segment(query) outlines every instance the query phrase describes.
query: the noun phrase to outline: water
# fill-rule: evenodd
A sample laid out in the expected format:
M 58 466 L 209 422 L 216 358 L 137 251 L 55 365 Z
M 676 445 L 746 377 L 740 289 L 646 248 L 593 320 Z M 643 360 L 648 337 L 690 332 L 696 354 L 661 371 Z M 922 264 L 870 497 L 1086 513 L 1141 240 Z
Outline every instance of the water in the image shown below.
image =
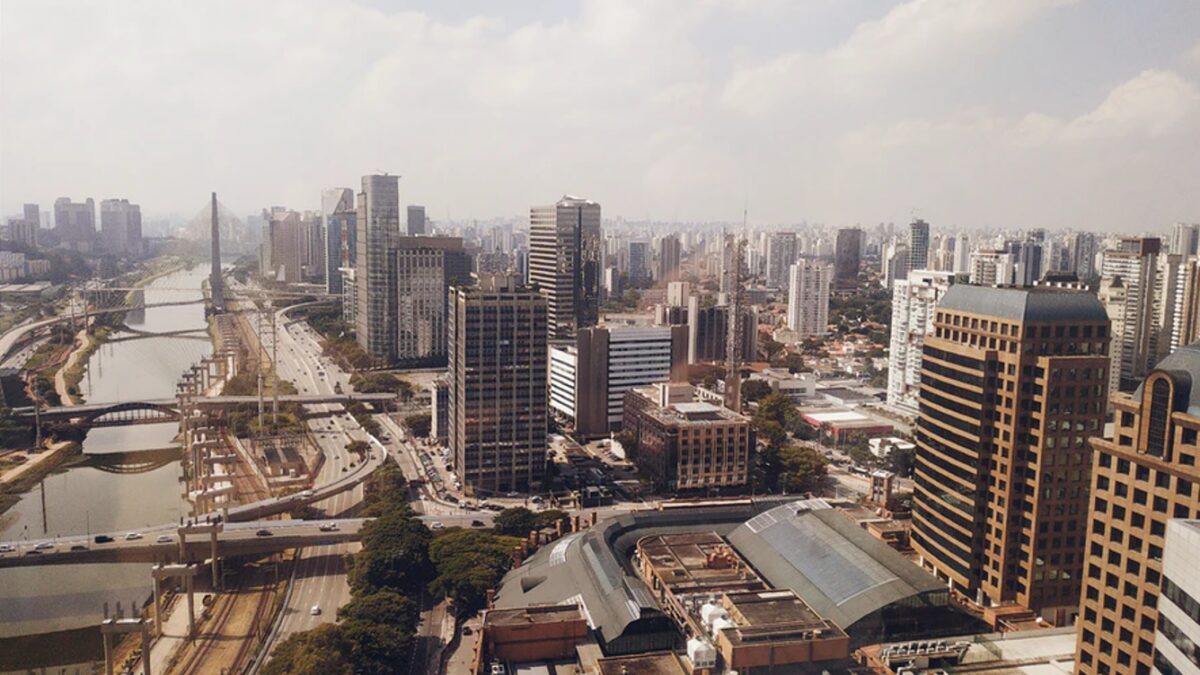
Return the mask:
M 176 461 L 141 474 L 112 473 L 101 461 L 79 465 L 47 477 L 0 518 L 0 540 L 49 538 L 58 535 L 127 530 L 178 520 L 189 508 L 182 495 L 180 462 Z M 144 600 L 152 591 L 148 564 L 108 564 L 104 565 L 53 566 L 0 570 L 0 638 L 70 629 L 98 624 L 105 600 L 112 604 Z M 173 397 L 181 373 L 212 351 L 207 335 L 121 339 L 130 335 L 121 331 L 92 355 L 80 391 L 89 403 Z M 171 423 L 93 429 L 83 443 L 87 452 L 109 452 L 171 446 L 178 425 Z M 203 304 L 153 308 L 128 314 L 126 322 L 132 328 L 154 332 L 206 327 Z M 173 273 L 150 283 L 145 293 L 147 303 L 199 298 L 205 271 L 197 269 Z

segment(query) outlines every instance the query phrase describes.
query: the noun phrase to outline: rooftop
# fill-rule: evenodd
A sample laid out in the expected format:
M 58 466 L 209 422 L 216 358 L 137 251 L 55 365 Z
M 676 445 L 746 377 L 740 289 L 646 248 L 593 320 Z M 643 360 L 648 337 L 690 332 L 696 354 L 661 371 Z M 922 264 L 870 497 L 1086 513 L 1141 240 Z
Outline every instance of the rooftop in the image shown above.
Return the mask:
M 1187 391 L 1176 395 L 1187 397 L 1187 414 L 1194 416 L 1200 416 L 1200 387 L 1192 386 L 1200 380 L 1200 342 L 1180 347 L 1158 363 L 1155 369 L 1169 372 L 1178 384 L 1183 385 Z M 1143 395 L 1143 383 L 1140 383 L 1132 396 L 1135 402 L 1141 402 Z
M 510 609 L 493 609 L 488 611 L 485 617 L 485 624 L 496 626 L 520 626 L 541 624 L 545 623 L 550 624 L 566 621 L 583 619 L 583 615 L 578 606 L 573 605 L 540 605 Z
M 1031 322 L 1058 322 L 1081 321 L 1108 322 L 1107 312 L 1096 296 L 1088 292 L 1068 290 L 1050 287 L 1017 288 L 1013 287 L 990 287 L 956 284 L 946 290 L 938 306 L 939 310 L 948 310 L 995 317 L 1014 321 Z
M 600 659 L 597 664 L 600 675 L 686 675 L 688 671 L 683 666 L 678 656 L 671 652 L 657 652 L 627 656 L 619 656 Z
M 646 562 L 672 593 L 706 593 L 727 588 L 748 589 L 764 588 L 764 584 L 758 576 L 716 532 L 697 532 L 648 536 L 638 542 L 638 549 Z

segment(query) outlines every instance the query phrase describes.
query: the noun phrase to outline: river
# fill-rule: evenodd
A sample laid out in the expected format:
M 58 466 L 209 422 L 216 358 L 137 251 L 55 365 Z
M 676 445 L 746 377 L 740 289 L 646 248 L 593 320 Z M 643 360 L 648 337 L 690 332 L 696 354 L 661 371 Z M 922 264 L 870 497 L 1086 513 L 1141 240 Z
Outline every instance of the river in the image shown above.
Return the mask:
M 188 510 L 180 482 L 183 472 L 179 461 L 142 473 L 119 473 L 99 462 L 87 462 L 46 477 L 0 519 L 0 540 L 48 538 L 61 535 L 128 530 L 180 519 Z M 107 564 L 99 565 L 53 566 L 0 570 L 0 638 L 44 633 L 98 625 L 105 603 L 144 601 L 152 591 L 148 564 Z M 184 336 L 130 338 L 131 332 L 117 332 L 90 357 L 80 391 L 89 403 L 172 397 L 182 372 L 212 351 L 207 333 Z M 170 423 L 93 429 L 82 444 L 88 453 L 172 446 L 178 425 Z M 206 327 L 203 304 L 152 308 L 128 313 L 126 324 L 141 331 L 157 332 Z M 201 298 L 201 283 L 207 276 L 202 266 L 157 278 L 145 288 L 146 303 Z

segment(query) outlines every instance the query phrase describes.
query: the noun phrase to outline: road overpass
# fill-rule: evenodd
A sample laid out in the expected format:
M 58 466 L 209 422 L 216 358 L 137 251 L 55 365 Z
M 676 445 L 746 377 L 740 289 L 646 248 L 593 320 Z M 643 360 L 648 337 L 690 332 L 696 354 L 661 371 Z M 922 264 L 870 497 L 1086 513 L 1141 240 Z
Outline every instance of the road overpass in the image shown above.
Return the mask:
M 58 420 L 81 419 L 92 422 L 103 416 L 128 414 L 131 420 L 146 412 L 155 412 L 168 418 L 178 418 L 178 398 L 163 398 L 121 402 L 93 403 L 69 406 L 42 407 L 40 414 L 42 420 Z M 350 404 L 357 402 L 368 403 L 385 403 L 396 399 L 396 393 L 345 393 L 341 394 L 311 394 L 279 395 L 278 402 L 304 405 L 337 403 Z M 224 409 L 245 404 L 256 404 L 259 397 L 252 395 L 197 397 L 190 400 L 191 406 L 201 411 Z M 35 413 L 32 406 L 12 408 L 12 413 L 15 417 L 32 419 Z

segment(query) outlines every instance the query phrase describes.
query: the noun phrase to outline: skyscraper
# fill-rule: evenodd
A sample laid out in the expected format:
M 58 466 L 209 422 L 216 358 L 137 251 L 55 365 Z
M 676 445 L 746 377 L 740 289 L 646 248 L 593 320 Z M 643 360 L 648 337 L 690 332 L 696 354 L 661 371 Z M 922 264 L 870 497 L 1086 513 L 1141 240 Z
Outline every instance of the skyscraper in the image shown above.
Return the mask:
M 835 251 L 835 282 L 839 288 L 851 288 L 855 286 L 860 265 L 863 236 L 862 230 L 858 228 L 843 228 L 838 230 Z
M 327 293 L 341 296 L 343 288 L 343 280 L 342 267 L 353 267 L 356 209 L 354 202 L 354 191 L 350 188 L 330 188 L 322 191 L 322 205 L 321 212 L 325 243 L 325 278 Z
M 637 285 L 649 279 L 650 245 L 648 241 L 629 241 L 628 246 L 628 275 L 631 283 Z
M 539 292 L 519 286 L 512 276 L 482 275 L 476 286 L 455 286 L 450 293 L 452 304 L 449 325 L 449 410 L 450 444 L 457 475 L 467 491 L 479 495 L 529 492 L 544 476 L 547 426 L 547 301 Z
M 547 300 L 549 330 L 552 338 L 570 338 L 577 328 L 595 325 L 599 322 L 599 310 L 601 294 L 601 206 L 596 202 L 568 195 L 551 205 L 531 208 L 529 266 L 530 280 Z
M 39 205 L 35 203 L 25 203 L 23 206 L 23 218 L 26 223 L 32 223 L 34 228 L 36 229 L 40 228 L 41 219 Z
M 995 249 L 986 249 L 973 252 L 970 257 L 970 271 L 969 280 L 971 284 L 985 286 L 1006 286 L 1013 283 L 1014 267 L 1012 255 L 1006 251 Z
M 670 234 L 663 237 L 660 241 L 658 280 L 664 284 L 678 280 L 682 249 L 678 235 Z
M 222 278 L 219 215 L 219 208 L 216 193 L 212 191 L 210 207 L 210 274 L 209 278 L 212 313 L 217 314 L 223 313 L 226 309 L 224 295 L 224 282 Z
M 787 327 L 802 337 L 825 336 L 828 331 L 828 313 L 832 268 L 827 264 L 802 259 L 793 264 L 790 269 L 788 295 Z
M 86 252 L 91 252 L 96 233 L 95 220 L 95 205 L 92 197 L 81 203 L 72 203 L 69 198 L 64 197 L 56 200 L 54 205 L 55 223 L 55 231 L 63 247 Z
M 1113 390 L 1132 391 L 1154 366 L 1160 356 L 1159 348 L 1162 326 L 1162 290 L 1158 268 L 1161 243 L 1158 238 L 1122 238 L 1118 250 L 1104 250 L 1101 274 L 1101 293 L 1110 292 L 1106 308 L 1119 330 L 1114 330 L 1111 353 L 1113 362 L 1111 376 Z M 1113 286 L 1123 288 L 1119 294 L 1108 291 Z
M 889 405 L 905 408 L 915 412 L 918 406 L 922 352 L 925 336 L 933 331 L 936 306 L 942 296 L 954 282 L 955 274 L 947 272 L 915 271 L 909 273 L 906 279 L 896 281 L 893 287 L 892 303 L 893 307 L 890 341 L 887 401 Z
M 928 268 L 929 259 L 930 229 L 929 224 L 921 219 L 915 219 L 909 226 L 909 238 L 908 242 L 909 260 L 907 271 L 924 270 Z
M 1012 248 L 1015 261 L 1014 284 L 1020 286 L 1033 286 L 1042 277 L 1044 266 L 1043 255 L 1044 251 L 1042 242 L 1031 240 L 1020 242 L 1014 242 Z
M 1197 561 L 1191 557 L 1181 578 L 1168 569 L 1174 543 L 1168 533 L 1174 518 L 1200 518 L 1200 480 L 1198 432 L 1200 425 L 1200 344 L 1183 346 L 1149 373 L 1133 394 L 1113 393 L 1114 429 L 1110 439 L 1092 432 L 1091 507 L 1085 512 L 1086 558 L 1079 604 L 1077 671 L 1084 674 L 1149 672 L 1164 673 L 1185 672 L 1164 665 L 1164 654 L 1176 653 L 1181 643 L 1187 651 L 1193 673 L 1196 669 L 1195 633 L 1176 642 L 1178 623 L 1186 615 L 1177 613 L 1182 607 L 1195 619 L 1200 613 L 1196 597 L 1181 593 L 1183 586 L 1195 588 Z M 1161 644 L 1163 633 L 1175 644 Z
M 1079 232 L 1074 234 L 1071 240 L 1070 251 L 1071 270 L 1082 280 L 1094 279 L 1097 275 L 1096 264 L 1096 255 L 1098 251 L 1096 234 L 1088 232 Z
M 470 255 L 465 251 L 461 237 L 400 237 L 396 243 L 396 320 L 398 331 L 396 341 L 396 359 L 402 363 L 440 365 L 447 355 L 447 295 L 450 288 L 472 284 Z
M 1197 255 L 1200 242 L 1200 224 L 1192 224 L 1180 222 L 1174 225 L 1170 253 L 1185 256 Z
M 953 264 L 952 271 L 956 273 L 969 273 L 971 265 L 970 262 L 971 252 L 970 239 L 967 234 L 962 234 L 957 237 L 953 254 Z
M 897 280 L 906 278 L 908 271 L 909 256 L 907 247 L 903 244 L 891 240 L 884 246 L 881 257 L 881 280 L 883 287 L 892 288 Z
M 409 205 L 407 208 L 407 219 L 406 223 L 408 236 L 416 236 L 426 234 L 426 211 L 424 206 L 418 205 Z
M 106 251 L 116 254 L 140 254 L 142 247 L 142 227 L 140 205 L 132 204 L 126 199 L 102 199 L 100 210 L 101 226 L 101 237 Z
M 399 208 L 398 175 L 365 175 L 362 180 L 362 191 L 358 195 L 356 222 L 356 293 L 357 307 L 355 315 L 357 342 L 371 355 L 389 360 L 395 357 L 396 324 L 395 311 L 396 304 L 393 244 L 399 236 Z
M 933 332 L 924 338 L 916 435 L 917 459 L 914 476 L 913 544 L 923 566 L 983 607 L 1008 606 L 1038 613 L 1054 625 L 1069 625 L 1077 607 L 1088 488 L 1086 435 L 1101 432 L 1106 416 L 1108 318 L 1096 297 L 1087 292 L 1050 288 L 994 288 L 956 284 L 947 289 L 936 309 Z
M 269 256 L 270 264 L 269 269 L 262 271 L 272 279 L 288 283 L 299 283 L 302 279 L 305 228 L 300 213 L 291 210 L 277 209 L 272 212 L 268 226 L 269 240 L 265 243 L 270 247 Z
M 778 232 L 769 234 L 767 246 L 767 285 L 772 288 L 782 289 L 787 287 L 789 271 L 792 264 L 796 262 L 798 253 L 796 233 L 791 232 Z

